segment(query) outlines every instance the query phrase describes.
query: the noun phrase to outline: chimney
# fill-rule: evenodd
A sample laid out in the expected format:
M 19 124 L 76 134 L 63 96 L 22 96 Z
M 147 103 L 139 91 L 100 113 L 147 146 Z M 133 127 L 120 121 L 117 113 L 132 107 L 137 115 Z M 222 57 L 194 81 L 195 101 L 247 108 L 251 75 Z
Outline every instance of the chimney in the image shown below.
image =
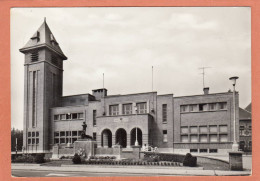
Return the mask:
M 208 95 L 209 93 L 209 87 L 205 87 L 204 89 L 203 87 L 204 95 Z
M 101 99 L 103 96 L 107 96 L 107 89 L 103 88 L 102 89 L 98 89 L 92 90 L 92 94 L 95 98 L 97 100 L 101 100 Z

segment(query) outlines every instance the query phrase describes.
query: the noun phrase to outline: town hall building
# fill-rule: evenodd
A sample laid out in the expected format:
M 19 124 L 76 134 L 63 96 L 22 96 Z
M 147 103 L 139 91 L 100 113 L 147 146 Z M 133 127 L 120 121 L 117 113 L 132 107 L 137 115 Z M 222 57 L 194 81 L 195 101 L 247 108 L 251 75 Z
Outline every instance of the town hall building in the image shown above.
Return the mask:
M 92 136 L 96 142 L 98 147 L 109 148 L 115 145 L 121 145 L 123 149 L 131 149 L 133 145 L 148 146 L 157 147 L 159 152 L 184 153 L 226 153 L 231 150 L 234 138 L 234 130 L 239 131 L 239 117 L 238 92 L 235 99 L 236 123 L 234 126 L 233 92 L 229 91 L 218 93 L 209 93 L 209 88 L 204 88 L 204 93 L 200 95 L 195 95 L 176 97 L 172 94 L 158 95 L 157 92 L 150 92 L 121 95 L 109 95 L 109 90 L 103 88 L 97 89 L 93 89 L 91 93 L 67 96 L 63 96 L 63 62 L 68 59 L 64 54 L 45 20 L 43 23 L 27 43 L 20 51 L 25 54 L 24 73 L 24 125 L 23 144 L 27 152 L 52 152 L 53 146 L 58 145 L 62 147 L 73 144 L 82 135 L 82 125 L 84 121 L 87 125 L 86 134 Z M 235 140 L 239 141 L 239 136 L 237 133 Z

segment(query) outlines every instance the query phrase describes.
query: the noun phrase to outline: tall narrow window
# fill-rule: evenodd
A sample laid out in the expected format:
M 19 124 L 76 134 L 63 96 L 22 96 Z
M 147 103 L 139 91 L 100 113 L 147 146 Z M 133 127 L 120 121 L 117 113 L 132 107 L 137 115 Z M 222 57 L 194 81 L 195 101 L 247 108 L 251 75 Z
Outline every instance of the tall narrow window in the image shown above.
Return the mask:
M 96 132 L 93 132 L 93 140 L 96 140 Z
M 137 112 L 138 114 L 142 114 L 147 113 L 147 104 L 145 103 L 138 103 L 136 104 L 137 108 Z
M 163 104 L 162 107 L 162 115 L 163 123 L 167 123 L 167 104 Z
M 93 110 L 93 126 L 96 126 L 96 110 Z
M 168 141 L 167 138 L 167 130 L 163 130 L 163 142 L 167 142 Z
M 52 95 L 53 102 L 54 106 L 56 103 L 56 98 L 55 100 L 56 96 L 55 97 L 56 93 L 56 76 L 53 72 L 52 74 L 52 92 L 53 90 Z
M 36 108 L 37 92 L 37 71 L 33 71 L 33 76 L 32 95 L 33 93 L 32 98 L 32 127 L 36 127 L 36 116 L 37 118 L 36 112 Z

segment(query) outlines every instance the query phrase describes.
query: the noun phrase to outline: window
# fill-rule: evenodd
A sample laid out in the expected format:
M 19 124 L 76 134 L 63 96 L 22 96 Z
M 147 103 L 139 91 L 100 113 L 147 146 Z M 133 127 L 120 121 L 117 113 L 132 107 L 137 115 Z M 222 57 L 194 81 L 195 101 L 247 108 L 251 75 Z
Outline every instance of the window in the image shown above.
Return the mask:
M 33 137 L 32 142 L 32 144 L 35 144 L 35 139 Z
M 163 142 L 167 142 L 167 130 L 163 130 Z
M 32 137 L 35 137 L 35 132 L 32 132 Z
M 93 126 L 96 126 L 96 110 L 93 110 Z
M 83 113 L 78 113 L 78 119 L 83 119 Z
M 72 131 L 72 136 L 77 136 L 77 131 Z
M 138 103 L 136 104 L 137 108 L 137 112 L 138 114 L 142 114 L 147 113 L 147 103 Z
M 217 142 L 218 141 L 217 136 L 216 134 L 212 134 L 214 135 L 209 135 L 209 141 L 212 142 Z
M 122 111 L 124 115 L 127 115 L 132 114 L 132 104 L 123 104 L 123 111 Z
M 66 136 L 71 136 L 71 131 L 66 131 Z
M 245 126 L 240 126 L 239 129 L 239 134 L 242 135 L 244 134 Z
M 190 152 L 193 153 L 197 153 L 198 151 L 198 149 L 190 149 Z
M 209 129 L 210 133 L 216 133 L 217 131 L 217 126 L 215 125 L 213 126 L 209 126 Z
M 117 105 L 110 105 L 109 108 L 110 115 L 118 115 L 119 113 L 119 106 Z
M 60 141 L 61 144 L 65 143 L 65 138 L 61 138 Z
M 209 151 L 206 149 L 200 149 L 200 153 L 207 153 Z
M 54 132 L 54 136 L 57 137 L 59 137 L 59 132 Z
M 72 142 L 73 144 L 76 140 L 77 142 L 77 138 L 72 138 Z
M 79 114 L 75 113 L 70 114 L 72 115 L 72 119 L 78 119 L 78 115 Z
M 65 136 L 65 132 L 63 131 L 61 131 L 60 134 L 61 137 Z
M 36 132 L 36 137 L 39 137 L 39 132 Z
M 194 105 L 190 105 L 189 108 L 190 108 L 190 112 L 193 112 L 197 111 L 197 105 L 195 103 Z
M 71 119 L 71 114 L 66 114 L 66 119 L 69 120 Z
M 199 129 L 200 129 L 200 133 L 207 133 L 208 131 L 207 126 L 200 126 Z
M 96 140 L 96 136 L 97 136 L 95 131 L 94 133 L 93 131 L 93 140 Z
M 198 131 L 197 127 L 195 126 L 191 126 L 190 129 L 190 133 L 197 133 Z
M 207 135 L 200 135 L 199 138 L 200 139 L 199 142 L 203 143 L 208 142 L 207 137 Z
M 59 120 L 60 115 L 54 115 L 54 120 Z
M 167 123 L 167 104 L 163 104 L 162 107 L 162 117 L 163 123 Z
M 198 136 L 196 135 L 191 135 L 190 137 L 190 141 L 193 142 L 198 142 Z
M 216 103 L 210 103 L 209 106 L 209 110 L 216 110 Z
M 227 103 L 226 102 L 222 102 L 220 103 L 219 104 L 219 109 L 222 110 L 227 109 Z
M 180 108 L 181 112 L 188 112 L 188 106 L 186 105 L 181 105 Z
M 229 130 L 227 130 L 227 125 L 220 125 L 219 127 L 219 131 L 225 133 Z
M 219 135 L 220 142 L 227 142 L 228 141 L 227 136 L 226 134 L 221 134 L 223 135 Z
M 240 141 L 239 144 L 239 149 L 244 150 L 245 145 L 245 141 Z
M 199 104 L 199 111 L 207 111 L 207 104 Z
M 218 149 L 209 149 L 209 153 L 217 153 L 218 151 Z
M 249 141 L 248 144 L 248 145 L 251 150 L 252 145 L 252 141 Z
M 182 134 L 186 134 L 190 131 L 188 131 L 188 127 L 181 127 L 181 132 Z
M 57 138 L 55 138 L 54 141 L 55 144 L 59 144 L 59 139 Z
M 28 137 L 31 137 L 31 132 L 28 132 Z
M 39 138 L 36 138 L 36 144 L 39 144 Z
M 28 139 L 28 144 L 31 144 L 31 139 Z
M 36 52 L 32 52 L 31 55 L 31 61 L 34 62 L 38 61 L 38 51 L 34 51 Z
M 61 120 L 66 120 L 66 115 L 65 114 L 61 114 Z
M 188 141 L 188 136 L 187 135 L 183 135 L 182 137 L 181 135 L 181 142 L 187 143 Z

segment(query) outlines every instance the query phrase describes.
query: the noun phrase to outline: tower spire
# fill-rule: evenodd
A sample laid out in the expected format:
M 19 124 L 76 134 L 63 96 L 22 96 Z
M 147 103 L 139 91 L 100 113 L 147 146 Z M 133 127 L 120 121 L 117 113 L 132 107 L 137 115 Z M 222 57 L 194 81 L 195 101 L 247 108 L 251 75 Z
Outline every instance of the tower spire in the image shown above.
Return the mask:
M 46 17 L 44 17 L 44 21 L 46 24 Z

